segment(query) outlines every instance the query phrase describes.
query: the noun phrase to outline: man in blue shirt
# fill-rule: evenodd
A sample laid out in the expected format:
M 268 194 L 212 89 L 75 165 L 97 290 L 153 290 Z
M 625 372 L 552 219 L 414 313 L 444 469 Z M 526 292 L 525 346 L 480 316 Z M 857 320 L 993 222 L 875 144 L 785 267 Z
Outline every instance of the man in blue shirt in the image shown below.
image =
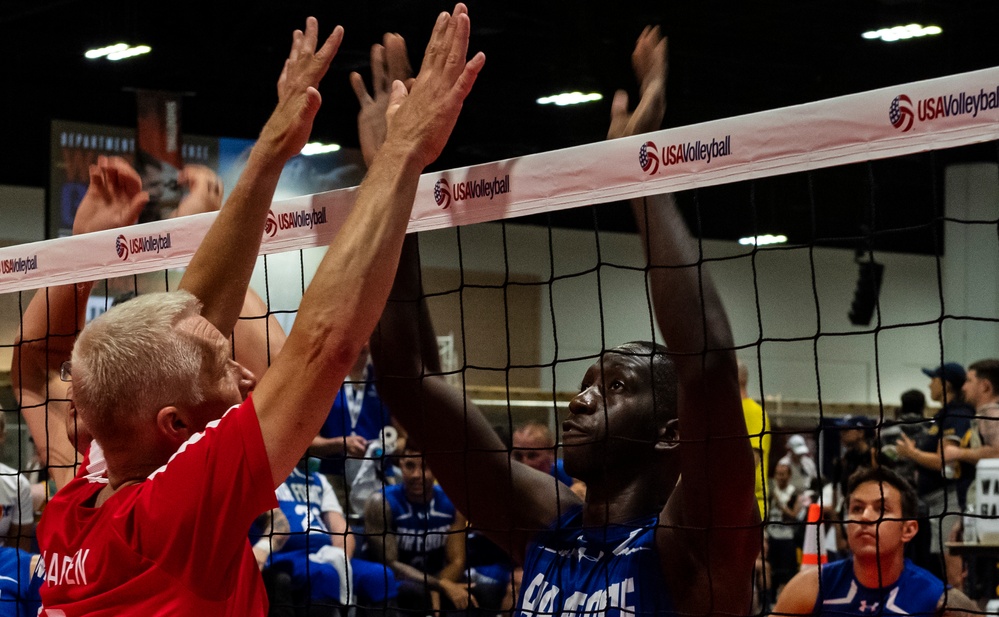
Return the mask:
M 733 340 L 727 316 L 707 271 L 700 266 L 698 246 L 669 195 L 637 199 L 632 204 L 650 262 L 650 291 L 657 321 L 670 348 L 655 343 L 637 342 L 602 350 L 597 362 L 587 370 L 562 429 L 566 472 L 587 483 L 586 503 L 570 491 L 561 490 L 549 475 L 514 460 L 478 408 L 448 384 L 441 370 L 434 334 L 422 297 L 416 237 L 407 237 L 392 297 L 371 342 L 381 397 L 423 450 L 439 481 L 460 511 L 525 568 L 517 616 L 588 614 L 745 614 L 750 606 L 753 567 L 762 545 L 754 488 L 754 462 L 742 413 Z M 660 129 L 665 108 L 666 44 L 657 27 L 644 30 L 631 57 L 641 85 L 641 102 L 629 114 L 626 95 L 620 91 L 612 104 L 611 139 Z M 596 303 L 598 298 L 580 298 L 579 302 Z
M 916 491 L 900 476 L 887 468 L 862 468 L 849 479 L 847 537 L 853 557 L 815 568 L 801 571 L 791 580 L 780 594 L 774 613 L 782 615 L 840 615 L 847 616 L 888 615 L 936 616 L 943 610 L 948 614 L 978 610 L 977 606 L 957 589 L 946 589 L 943 581 L 904 558 L 905 546 L 918 532 Z

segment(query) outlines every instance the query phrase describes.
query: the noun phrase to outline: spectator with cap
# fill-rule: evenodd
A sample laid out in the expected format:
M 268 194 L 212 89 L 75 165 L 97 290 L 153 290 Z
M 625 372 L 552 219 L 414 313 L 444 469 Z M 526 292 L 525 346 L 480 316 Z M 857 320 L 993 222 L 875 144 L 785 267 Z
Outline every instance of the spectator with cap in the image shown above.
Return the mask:
M 841 454 L 834 464 L 834 480 L 841 491 L 839 494 L 845 496 L 847 492 L 847 485 L 849 477 L 862 467 L 875 468 L 889 462 L 878 450 L 872 447 L 875 435 L 874 431 L 876 423 L 873 419 L 860 415 L 851 415 L 843 418 L 838 424 L 842 449 Z
M 803 494 L 807 491 L 815 489 L 815 484 L 818 478 L 818 471 L 815 461 L 810 455 L 810 449 L 804 437 L 798 433 L 789 437 L 787 441 L 787 453 L 778 461 L 777 465 L 786 465 L 791 471 L 790 483 L 799 493 Z
M 966 372 L 959 363 L 949 362 L 932 369 L 924 368 L 923 373 L 931 379 L 929 386 L 931 399 L 942 404 L 941 410 L 933 416 L 930 427 L 917 442 L 902 434 L 896 444 L 898 455 L 915 463 L 917 467 L 917 490 L 920 500 L 926 507 L 929 519 L 931 560 L 924 567 L 938 574 L 952 585 L 961 585 L 961 558 L 949 557 L 945 567 L 939 558 L 944 555 L 943 546 L 964 509 L 966 492 L 974 476 L 974 467 L 966 462 L 944 465 L 943 448 L 946 443 L 968 448 L 973 434 L 971 423 L 975 410 L 964 402 L 961 392 L 966 379 Z

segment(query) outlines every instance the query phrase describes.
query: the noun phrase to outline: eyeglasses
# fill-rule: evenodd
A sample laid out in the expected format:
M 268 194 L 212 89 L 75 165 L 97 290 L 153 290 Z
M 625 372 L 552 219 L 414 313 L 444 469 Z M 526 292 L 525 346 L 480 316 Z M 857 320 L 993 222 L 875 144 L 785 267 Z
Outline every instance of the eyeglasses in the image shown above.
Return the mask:
M 72 382 L 71 369 L 71 361 L 66 361 L 61 364 L 59 377 L 61 381 L 66 382 Z

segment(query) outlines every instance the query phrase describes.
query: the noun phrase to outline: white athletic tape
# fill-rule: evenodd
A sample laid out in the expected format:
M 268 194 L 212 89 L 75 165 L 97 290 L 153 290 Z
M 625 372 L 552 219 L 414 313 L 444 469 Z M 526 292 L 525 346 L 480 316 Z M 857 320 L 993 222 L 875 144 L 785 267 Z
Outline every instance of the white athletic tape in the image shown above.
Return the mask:
M 409 228 L 410 232 L 483 222 L 642 196 L 890 157 L 999 139 L 999 67 L 631 137 L 422 175 Z M 189 262 L 215 216 L 206 214 L 0 249 L 0 293 L 183 266 Z M 328 244 L 355 200 L 355 187 L 273 203 L 260 252 L 265 254 Z

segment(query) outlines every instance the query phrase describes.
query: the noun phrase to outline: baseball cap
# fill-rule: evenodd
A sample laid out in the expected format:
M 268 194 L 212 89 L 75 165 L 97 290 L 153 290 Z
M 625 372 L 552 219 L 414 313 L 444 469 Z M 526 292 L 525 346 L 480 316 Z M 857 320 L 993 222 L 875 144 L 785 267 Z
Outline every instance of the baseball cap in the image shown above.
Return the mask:
M 953 362 L 949 362 L 934 368 L 923 368 L 922 371 L 925 375 L 931 378 L 940 378 L 959 388 L 963 385 L 966 379 L 966 373 L 964 368 L 960 364 Z
M 804 455 L 809 453 L 809 449 L 807 443 L 802 435 L 795 434 L 789 437 L 787 443 L 787 448 L 797 455 Z

